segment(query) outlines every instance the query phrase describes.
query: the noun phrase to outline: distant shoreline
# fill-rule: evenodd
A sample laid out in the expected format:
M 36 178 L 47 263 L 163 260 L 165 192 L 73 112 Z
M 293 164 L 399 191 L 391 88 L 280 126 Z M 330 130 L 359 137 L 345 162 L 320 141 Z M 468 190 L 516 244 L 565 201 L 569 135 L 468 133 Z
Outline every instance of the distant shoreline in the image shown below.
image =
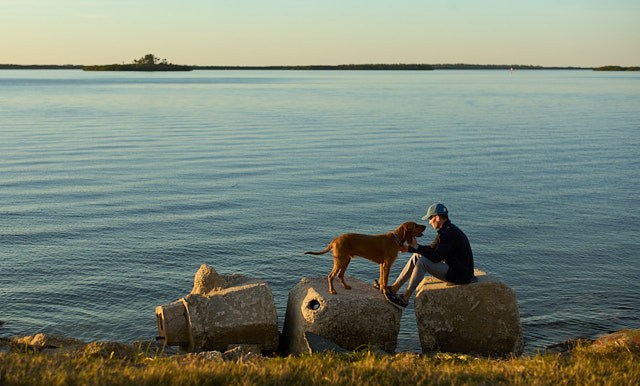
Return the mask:
M 640 71 L 640 67 L 631 67 L 611 66 L 604 66 L 602 67 L 594 68 L 594 71 Z
M 465 64 L 351 64 L 347 65 L 313 65 L 291 66 L 180 66 L 189 68 L 192 70 L 299 70 L 303 71 L 310 70 L 319 70 L 328 71 L 332 70 L 343 71 L 419 71 L 446 70 L 554 70 L 587 70 L 610 71 L 623 71 L 626 69 L 638 69 L 638 67 L 627 67 L 611 66 L 595 68 L 589 67 L 564 67 L 554 66 L 550 67 L 531 65 L 487 65 Z M 108 67 L 112 65 L 105 66 L 65 65 L 30 65 L 0 64 L 0 69 L 41 69 L 62 70 L 66 69 L 75 70 L 82 70 L 87 68 L 104 67 Z

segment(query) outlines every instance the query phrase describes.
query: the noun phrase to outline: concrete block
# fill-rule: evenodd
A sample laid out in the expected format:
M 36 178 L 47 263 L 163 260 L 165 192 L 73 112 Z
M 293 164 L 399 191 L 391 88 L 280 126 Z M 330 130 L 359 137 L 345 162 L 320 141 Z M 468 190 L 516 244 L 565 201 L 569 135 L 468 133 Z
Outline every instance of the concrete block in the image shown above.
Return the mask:
M 382 293 L 371 286 L 353 277 L 348 277 L 347 280 L 353 288 L 334 295 L 328 292 L 328 285 L 326 277 L 318 278 L 303 278 L 289 293 L 283 332 L 284 349 L 291 354 L 308 353 L 310 349 L 305 337 L 305 332 L 311 332 L 347 350 L 353 350 L 362 345 L 370 345 L 379 347 L 392 354 L 396 349 L 402 311 L 387 303 Z
M 515 292 L 501 281 L 479 270 L 475 270 L 477 282 L 465 285 L 454 285 L 443 282 L 431 276 L 427 276 L 418 287 L 414 302 L 417 325 L 423 353 L 438 351 L 445 352 L 455 352 L 494 356 L 521 355 L 524 344 L 517 301 Z
M 211 267 L 203 265 L 195 276 L 194 289 L 191 294 L 175 302 L 155 308 L 159 334 L 169 346 L 176 345 L 186 350 L 213 350 L 224 351 L 231 344 L 256 344 L 264 351 L 274 351 L 278 349 L 279 341 L 278 321 L 272 292 L 267 284 L 260 280 L 248 278 L 240 275 L 220 276 Z

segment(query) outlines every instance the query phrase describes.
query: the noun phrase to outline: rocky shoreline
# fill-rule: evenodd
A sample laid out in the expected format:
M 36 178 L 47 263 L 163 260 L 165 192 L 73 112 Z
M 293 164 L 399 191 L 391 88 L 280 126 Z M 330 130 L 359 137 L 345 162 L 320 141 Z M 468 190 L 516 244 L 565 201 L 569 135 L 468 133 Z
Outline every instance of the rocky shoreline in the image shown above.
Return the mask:
M 276 352 L 262 352 L 258 345 L 244 344 L 229 346 L 225 352 L 215 350 L 207 351 L 184 351 L 175 346 L 168 346 L 160 341 L 137 341 L 129 343 L 124 343 L 109 341 L 87 343 L 75 338 L 68 337 L 52 334 L 39 333 L 34 335 L 6 338 L 0 338 L 0 356 L 12 353 L 32 353 L 59 354 L 71 356 L 88 356 L 109 359 L 137 360 L 147 358 L 180 356 L 193 359 L 197 358 L 212 361 L 236 361 L 263 360 L 283 355 Z M 570 355 L 572 350 L 579 346 L 588 346 L 596 350 L 611 344 L 623 345 L 628 344 L 636 346 L 640 345 L 640 329 L 632 330 L 626 329 L 598 338 L 597 340 L 581 339 L 571 340 L 548 346 L 543 353 L 552 354 Z M 352 352 L 314 335 L 311 354 L 322 353 L 351 354 Z M 370 354 L 381 356 L 393 356 L 383 350 L 372 347 L 366 347 Z M 406 355 L 409 353 L 402 352 L 394 355 Z
M 266 358 L 251 345 L 238 345 L 223 352 L 217 351 L 205 351 L 189 352 L 181 351 L 178 347 L 168 346 L 159 341 L 138 341 L 127 343 L 109 341 L 88 343 L 74 338 L 51 334 L 40 333 L 35 335 L 7 338 L 0 338 L 0 354 L 37 352 L 47 354 L 61 354 L 73 357 L 78 356 L 90 356 L 111 359 L 137 360 L 143 358 L 169 357 L 178 355 L 213 360 L 238 360 L 259 359 Z

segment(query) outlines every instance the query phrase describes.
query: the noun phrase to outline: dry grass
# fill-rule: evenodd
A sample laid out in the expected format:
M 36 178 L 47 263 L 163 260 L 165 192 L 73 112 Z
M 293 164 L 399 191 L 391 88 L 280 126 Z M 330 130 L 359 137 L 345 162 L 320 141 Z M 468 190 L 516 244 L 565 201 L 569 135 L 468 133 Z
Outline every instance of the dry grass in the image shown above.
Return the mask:
M 545 354 L 509 359 L 482 359 L 456 354 L 441 354 L 430 356 L 400 354 L 393 357 L 381 357 L 365 352 L 349 355 L 311 355 L 296 357 L 280 357 L 239 361 L 208 360 L 195 355 L 184 355 L 151 358 L 141 355 L 127 359 L 88 354 L 76 355 L 28 352 L 0 354 L 0 385 L 28 384 L 47 385 L 164 385 L 255 385 L 364 385 L 404 385 L 419 384 L 452 385 L 468 384 L 549 385 L 640 385 L 640 346 L 632 344 L 614 344 L 598 350 L 583 346 L 576 347 L 570 354 Z

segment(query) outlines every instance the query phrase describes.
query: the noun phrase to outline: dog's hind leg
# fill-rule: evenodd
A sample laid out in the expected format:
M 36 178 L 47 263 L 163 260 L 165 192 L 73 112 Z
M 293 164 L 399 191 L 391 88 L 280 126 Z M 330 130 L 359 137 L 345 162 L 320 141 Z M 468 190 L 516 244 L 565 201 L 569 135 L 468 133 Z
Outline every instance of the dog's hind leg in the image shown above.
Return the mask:
M 347 259 L 345 259 L 339 268 L 338 277 L 341 283 L 345 289 L 351 289 L 352 287 L 345 282 L 344 277 L 345 272 L 347 267 L 348 266 L 351 259 L 350 257 Z
M 337 293 L 334 288 L 333 281 L 334 278 L 339 271 L 339 265 L 338 261 L 334 259 L 334 265 L 332 270 L 330 274 L 328 275 L 329 291 L 332 294 L 337 294 Z

